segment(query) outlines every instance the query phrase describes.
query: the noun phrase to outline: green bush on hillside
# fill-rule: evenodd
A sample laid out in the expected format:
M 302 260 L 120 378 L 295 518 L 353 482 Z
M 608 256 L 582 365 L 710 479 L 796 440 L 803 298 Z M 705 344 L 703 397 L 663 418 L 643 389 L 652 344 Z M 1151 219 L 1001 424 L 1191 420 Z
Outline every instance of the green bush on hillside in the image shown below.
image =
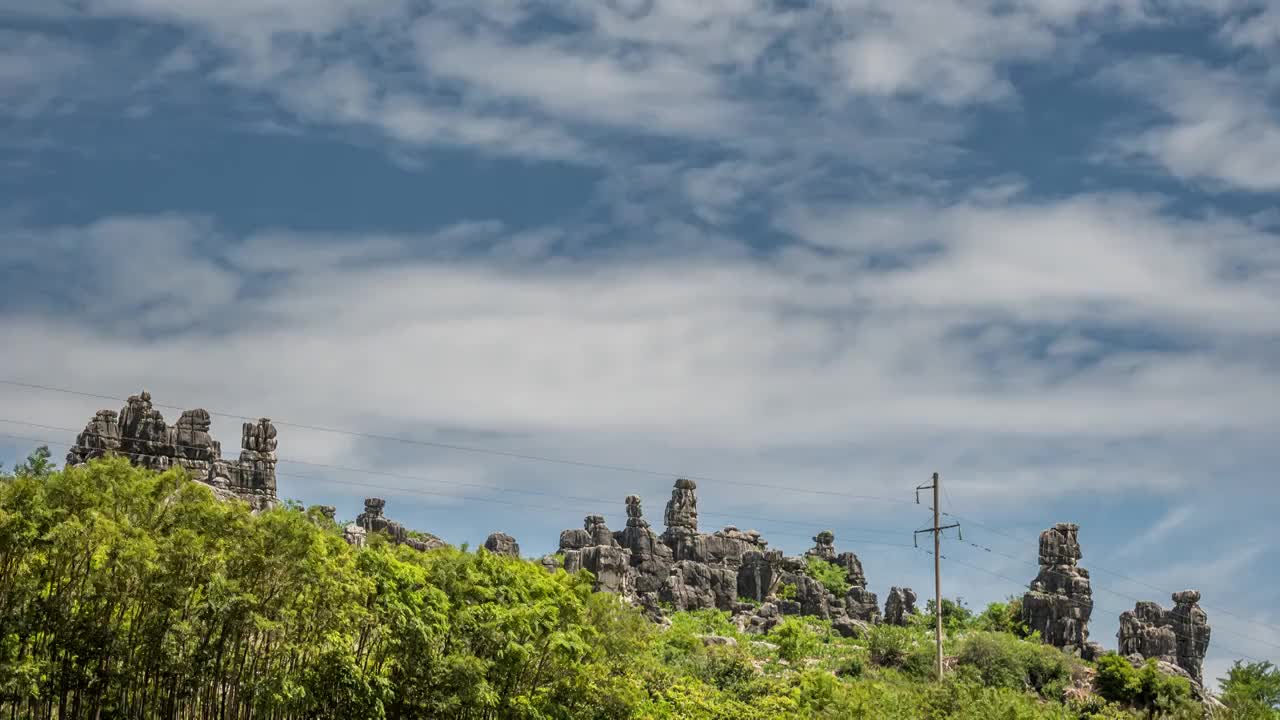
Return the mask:
M 805 574 L 817 580 L 827 590 L 837 597 L 843 597 L 848 591 L 850 586 L 847 580 L 845 570 L 838 565 L 816 557 L 811 556 L 806 559 Z

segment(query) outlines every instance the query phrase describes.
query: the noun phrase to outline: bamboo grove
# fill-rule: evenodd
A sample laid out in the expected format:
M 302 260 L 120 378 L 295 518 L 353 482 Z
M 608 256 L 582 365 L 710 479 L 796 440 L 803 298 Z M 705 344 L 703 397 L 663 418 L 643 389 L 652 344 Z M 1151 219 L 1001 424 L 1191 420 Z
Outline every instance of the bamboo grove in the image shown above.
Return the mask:
M 588 699 L 595 708 L 607 707 L 610 678 L 620 676 L 629 651 L 617 645 L 645 634 L 644 619 L 590 590 L 590 579 L 545 571 L 534 563 L 457 550 L 422 553 L 377 541 L 362 550 L 350 548 L 325 516 L 293 506 L 253 515 L 241 504 L 220 502 L 203 486 L 174 471 L 158 474 L 136 469 L 120 458 L 57 472 L 23 472 L 0 479 L 0 718 L 219 718 L 473 718 L 570 716 Z

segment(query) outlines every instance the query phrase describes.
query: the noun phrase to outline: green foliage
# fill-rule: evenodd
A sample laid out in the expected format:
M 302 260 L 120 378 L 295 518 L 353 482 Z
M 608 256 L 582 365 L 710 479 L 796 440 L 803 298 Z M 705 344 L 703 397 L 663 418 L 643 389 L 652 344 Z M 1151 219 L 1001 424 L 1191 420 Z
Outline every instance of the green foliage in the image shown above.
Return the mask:
M 797 586 L 791 583 L 782 582 L 776 594 L 780 599 L 787 600 L 794 600 L 797 596 Z
M 867 634 L 867 647 L 871 662 L 881 667 L 894 668 L 902 667 L 910 654 L 918 643 L 918 633 L 911 628 L 888 625 L 877 625 L 870 628 Z
M 942 601 L 942 617 L 944 631 L 948 634 L 952 634 L 975 627 L 976 623 L 972 610 L 964 605 L 963 599 L 952 600 L 944 597 Z M 924 612 L 913 617 L 911 622 L 914 626 L 932 631 L 936 622 L 935 600 L 928 600 Z
M 1099 696 L 1059 700 L 1078 663 L 1057 651 L 1018 639 L 1010 604 L 994 604 L 976 618 L 958 601 L 942 605 L 956 670 L 936 684 L 932 635 L 918 627 L 873 626 L 862 638 L 841 638 L 818 619 L 787 617 L 762 640 L 741 634 L 724 611 L 673 612 L 667 629 L 654 624 L 614 595 L 592 592 L 588 575 L 547 571 L 534 562 L 451 548 L 421 553 L 374 535 L 363 549 L 345 544 L 338 524 L 296 503 L 255 515 L 244 504 L 218 501 L 208 488 L 176 471 L 162 474 L 136 469 L 123 459 L 103 459 L 79 468 L 55 470 L 39 451 L 0 485 L 0 717 L 75 719 L 231 718 L 396 720 L 774 720 L 780 718 L 926 718 L 930 720 L 1135 718 L 1137 712 L 1180 718 L 1192 710 L 1187 684 L 1111 656 L 1098 663 Z M 1276 692 L 1276 670 L 1267 664 L 1238 665 L 1223 682 L 1235 718 L 1271 720 Z
M 1221 700 L 1231 709 L 1233 718 L 1253 720 L 1280 720 L 1280 670 L 1269 662 L 1263 661 L 1246 663 L 1238 659 L 1229 670 L 1227 676 L 1219 679 L 1222 689 Z
M 975 632 L 967 635 L 961 643 L 958 658 L 959 665 L 972 667 L 983 685 L 1020 690 L 1031 690 L 1048 697 L 1060 697 L 1063 689 L 1070 683 L 1074 666 L 1073 661 L 1063 652 L 1050 646 L 1026 643 L 1009 634 L 985 632 Z
M 57 469 L 51 460 L 51 452 L 47 446 L 40 446 L 29 454 L 25 462 L 14 466 L 13 477 L 30 477 L 41 478 L 46 477 Z
M 1098 659 L 1095 683 L 1098 695 L 1109 701 L 1144 711 L 1150 715 L 1158 713 L 1169 714 L 1188 711 L 1194 703 L 1189 682 L 1182 678 L 1166 675 L 1158 670 L 1156 660 L 1148 660 L 1140 669 L 1136 669 L 1124 658 L 1115 654 L 1108 654 Z
M 806 622 L 799 618 L 788 617 L 772 629 L 769 634 L 770 640 L 778 645 L 778 656 L 790 663 L 795 663 L 817 652 L 819 645 L 819 638 Z
M 984 611 L 975 618 L 974 625 L 977 629 L 992 632 L 1007 633 L 1022 638 L 1028 638 L 1032 634 L 1029 628 L 1023 621 L 1021 615 L 1021 597 L 1011 597 L 1005 602 L 991 602 Z M 944 598 L 944 619 L 946 602 Z
M 830 592 L 839 597 L 843 597 L 850 587 L 844 569 L 837 565 L 817 557 L 809 556 L 806 561 L 805 574 L 817 580 Z

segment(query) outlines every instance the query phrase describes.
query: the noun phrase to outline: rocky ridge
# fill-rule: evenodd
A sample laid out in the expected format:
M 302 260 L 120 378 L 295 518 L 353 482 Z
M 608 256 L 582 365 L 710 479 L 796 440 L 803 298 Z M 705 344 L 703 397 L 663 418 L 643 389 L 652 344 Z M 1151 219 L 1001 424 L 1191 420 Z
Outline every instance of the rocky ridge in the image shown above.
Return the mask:
M 771 549 L 759 532 L 728 526 L 710 533 L 699 532 L 696 482 L 677 479 L 664 511 L 665 530 L 658 535 L 644 517 L 639 496 L 625 498 L 626 527 L 612 532 L 602 515 L 586 515 L 582 527 L 561 531 L 558 552 L 539 561 L 547 570 L 590 571 L 596 590 L 618 594 L 659 618 L 667 610 L 717 609 L 732 612 L 735 623 L 746 632 L 765 632 L 791 614 L 827 618 L 840 633 L 851 636 L 878 622 L 903 626 L 916 611 L 917 594 L 909 588 L 891 587 L 882 614 L 856 553 L 837 551 L 833 532 L 823 531 L 813 537 L 814 546 L 796 558 Z M 73 467 L 108 454 L 122 455 L 138 466 L 160 471 L 180 466 L 222 498 L 246 501 L 256 512 L 278 506 L 275 478 L 277 430 L 267 417 L 243 425 L 239 459 L 222 459 L 220 444 L 210 436 L 210 414 L 204 409 L 186 410 L 170 427 L 145 391 L 130 397 L 121 411 L 99 410 L 87 424 L 68 453 L 66 464 Z M 1076 524 L 1059 522 L 1039 535 L 1039 571 L 1022 600 L 1022 619 L 1045 643 L 1091 659 L 1105 652 L 1087 633 L 1093 607 L 1090 573 L 1079 565 L 1082 555 Z M 1202 691 L 1202 667 L 1211 632 L 1195 589 L 1172 594 L 1174 607 L 1168 611 L 1151 602 L 1140 602 L 1120 616 L 1119 652 L 1136 664 L 1154 658 L 1165 671 L 1184 676 Z M 349 544 L 363 546 L 372 532 L 423 552 L 447 545 L 434 535 L 412 531 L 385 516 L 385 499 L 365 498 L 364 511 L 342 529 Z M 849 589 L 838 596 L 807 572 L 810 561 L 826 562 L 842 572 Z M 515 537 L 493 532 L 483 544 L 489 553 L 521 557 Z M 334 506 L 318 506 L 321 514 L 332 521 L 337 513 Z
M 274 507 L 278 502 L 276 491 L 277 430 L 267 417 L 243 424 L 239 459 L 233 460 L 221 459 L 221 444 L 210 436 L 211 414 L 203 409 L 185 410 L 173 426 L 166 424 L 164 417 L 152 404 L 151 395 L 145 391 L 129 397 L 121 411 L 99 410 L 77 437 L 66 458 L 66 466 L 76 466 L 107 454 L 126 456 L 135 465 L 163 472 L 175 466 L 182 467 L 198 480 L 210 486 L 221 497 L 242 499 L 258 510 Z

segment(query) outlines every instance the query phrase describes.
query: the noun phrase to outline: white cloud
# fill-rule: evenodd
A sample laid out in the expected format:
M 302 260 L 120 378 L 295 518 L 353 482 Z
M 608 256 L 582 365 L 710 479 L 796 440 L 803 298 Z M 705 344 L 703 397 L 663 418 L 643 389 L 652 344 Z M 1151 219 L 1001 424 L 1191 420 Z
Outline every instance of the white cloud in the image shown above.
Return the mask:
M 1117 142 L 1126 153 L 1148 157 L 1179 179 L 1204 183 L 1210 187 L 1262 192 L 1280 190 L 1280 110 L 1268 99 L 1276 93 L 1276 84 L 1263 75 L 1250 75 L 1234 69 L 1213 69 L 1194 61 L 1167 59 L 1138 62 L 1116 68 L 1103 75 L 1111 83 L 1152 103 L 1164 115 L 1160 121 Z
M 423 237 L 309 235 L 279 230 L 223 243 L 225 262 L 208 256 L 215 234 L 197 221 L 116 219 L 85 228 L 22 236 L 27 244 L 78 270 L 83 301 L 96 304 L 86 326 L 29 309 L 4 318 L 2 330 L 17 352 L 5 356 L 5 376 L 81 379 L 94 389 L 163 385 L 195 398 L 212 383 L 226 385 L 225 405 L 281 407 L 274 414 L 345 427 L 353 416 L 384 427 L 458 427 L 495 431 L 574 448 L 595 443 L 626 455 L 641 447 L 738 456 L 756 450 L 790 455 L 846 444 L 851 436 L 869 445 L 865 462 L 890 468 L 920 463 L 906 448 L 951 437 L 954 461 L 972 472 L 971 492 L 982 497 L 1006 497 L 1010 487 L 1030 482 L 1020 493 L 1186 488 L 1205 470 L 1131 459 L 1122 479 L 1106 472 L 1111 456 L 1073 451 L 1073 460 L 1046 465 L 1021 453 L 1040 443 L 1110 442 L 1141 438 L 1222 438 L 1237 444 L 1280 423 L 1271 397 L 1278 381 L 1268 359 L 1244 352 L 1258 332 L 1276 335 L 1267 315 L 1231 321 L 1222 307 L 1266 299 L 1276 288 L 1245 278 L 1216 278 L 1211 267 L 1233 234 L 1265 242 L 1259 231 L 1165 217 L 1151 204 L 1084 198 L 1046 206 L 958 207 L 923 213 L 908 208 L 896 224 L 908 236 L 923 224 L 947 250 L 926 262 L 886 271 L 830 258 L 817 265 L 795 253 L 755 259 L 726 242 L 721 250 L 689 252 L 681 246 L 573 260 L 529 251 L 517 256 L 481 252 L 486 244 L 508 242 L 492 224 L 461 226 L 433 239 L 455 249 L 416 253 Z M 1080 337 L 1093 324 L 1133 330 L 1157 321 L 1190 346 L 1178 351 L 1125 350 Z M 263 284 L 244 281 L 231 267 L 285 271 L 292 256 L 299 270 Z M 1002 437 L 1006 451 L 974 458 L 964 447 Z M 837 482 L 835 468 L 816 463 L 810 472 Z M 160 339 L 141 341 L 138 331 L 165 330 Z M 135 307 L 176 317 L 137 316 Z M 1034 351 L 1041 337 L 1053 352 Z M 1205 235 L 1220 244 L 1190 242 Z

